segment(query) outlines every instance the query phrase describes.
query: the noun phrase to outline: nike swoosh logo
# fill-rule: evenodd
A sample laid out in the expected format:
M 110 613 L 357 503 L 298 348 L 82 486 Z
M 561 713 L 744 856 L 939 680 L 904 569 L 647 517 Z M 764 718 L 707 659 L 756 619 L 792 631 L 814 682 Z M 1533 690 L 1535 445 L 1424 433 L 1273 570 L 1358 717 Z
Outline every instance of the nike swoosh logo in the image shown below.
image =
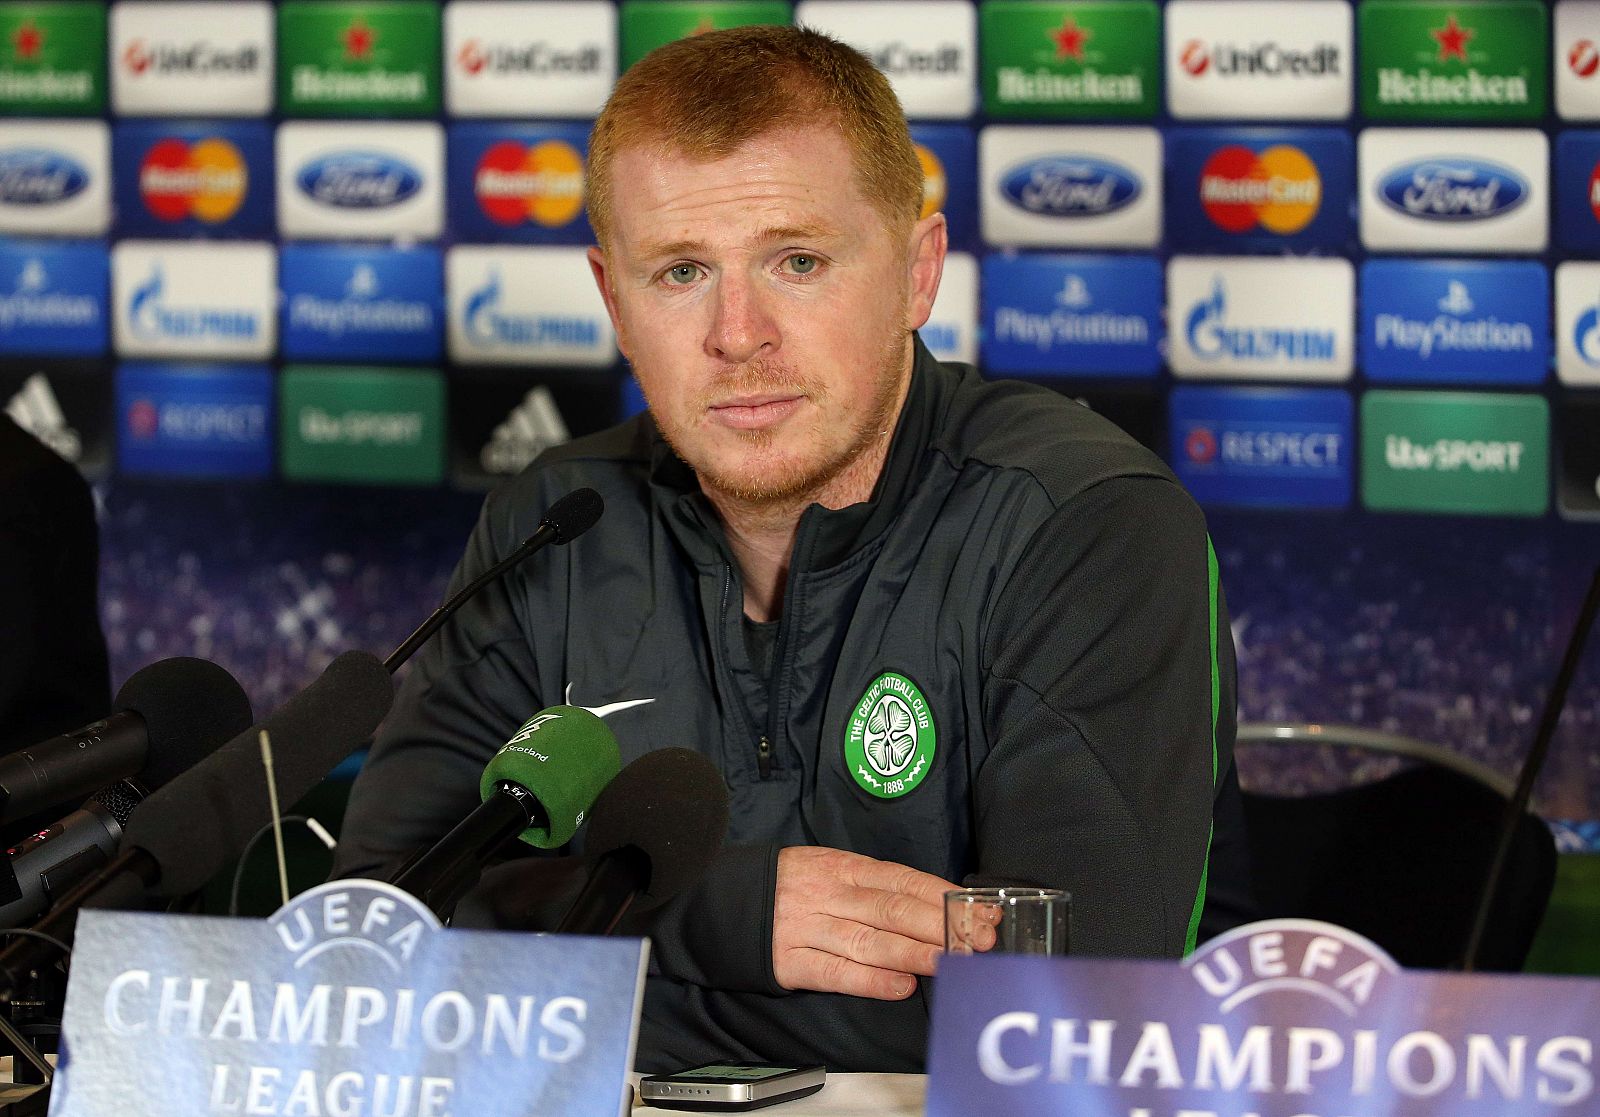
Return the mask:
M 657 699 L 651 698 L 636 700 L 631 700 L 612 703 L 596 707 L 578 707 L 603 719 L 610 714 L 624 710 L 653 703 Z M 566 687 L 564 697 L 565 704 L 572 705 L 571 696 L 571 689 L 573 684 L 569 682 Z

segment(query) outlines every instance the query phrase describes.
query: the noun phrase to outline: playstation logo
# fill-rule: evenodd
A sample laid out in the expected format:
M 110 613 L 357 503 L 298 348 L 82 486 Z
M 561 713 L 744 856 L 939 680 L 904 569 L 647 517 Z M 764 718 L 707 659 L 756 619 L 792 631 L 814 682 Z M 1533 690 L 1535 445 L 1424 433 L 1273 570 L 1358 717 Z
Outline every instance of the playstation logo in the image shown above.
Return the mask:
M 44 290 L 48 284 L 49 280 L 41 260 L 37 257 L 30 257 L 18 277 L 16 291 L 21 294 L 36 294 Z
M 1458 316 L 1470 313 L 1474 310 L 1474 304 L 1466 285 L 1457 279 L 1449 281 L 1446 295 L 1437 304 L 1439 310 L 1444 313 Z
M 1054 300 L 1058 305 L 1071 309 L 1083 309 L 1092 304 L 1092 298 L 1087 285 L 1081 276 L 1076 274 L 1070 274 L 1065 277 L 1061 290 L 1054 295 Z
M 369 263 L 361 263 L 355 269 L 346 285 L 346 297 L 353 299 L 366 299 L 376 294 L 379 286 L 375 270 Z

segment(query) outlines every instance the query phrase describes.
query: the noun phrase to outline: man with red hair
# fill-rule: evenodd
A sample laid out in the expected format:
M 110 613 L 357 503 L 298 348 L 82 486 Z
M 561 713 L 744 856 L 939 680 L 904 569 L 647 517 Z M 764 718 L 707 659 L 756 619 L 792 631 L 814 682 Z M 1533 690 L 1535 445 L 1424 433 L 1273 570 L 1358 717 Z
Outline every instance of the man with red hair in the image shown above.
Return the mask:
M 984 383 L 973 369 L 935 362 L 914 332 L 930 317 L 947 245 L 943 215 L 922 216 L 922 172 L 890 85 L 859 52 L 805 29 L 748 27 L 681 41 L 655 51 L 622 76 L 592 134 L 589 173 L 592 270 L 650 412 L 614 430 L 550 451 L 489 499 L 455 579 L 459 585 L 517 544 L 556 495 L 585 484 L 604 495 L 607 515 L 560 560 L 525 569 L 473 602 L 422 656 L 353 794 L 344 866 L 377 865 L 438 836 L 471 808 L 482 764 L 533 709 L 563 701 L 605 709 L 628 758 L 667 744 L 699 748 L 725 773 L 731 796 L 730 838 L 703 882 L 633 928 L 654 940 L 638 1065 L 653 1071 L 730 1057 L 881 1070 L 920 1069 L 926 1041 L 925 979 L 942 951 L 942 892 L 968 882 L 1050 885 L 1072 891 L 1075 951 L 1177 957 L 1193 946 L 1207 898 L 1208 861 L 1236 881 L 1232 642 L 1202 515 L 1155 456 L 1080 405 L 1039 387 Z

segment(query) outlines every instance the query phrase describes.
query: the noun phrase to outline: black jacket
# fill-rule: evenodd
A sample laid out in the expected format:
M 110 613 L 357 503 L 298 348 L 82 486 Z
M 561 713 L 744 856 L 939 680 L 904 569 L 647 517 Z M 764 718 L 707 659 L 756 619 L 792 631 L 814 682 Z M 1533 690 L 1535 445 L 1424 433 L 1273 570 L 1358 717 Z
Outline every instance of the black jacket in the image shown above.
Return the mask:
M 770 945 L 776 854 L 782 845 L 826 845 L 901 863 L 956 881 L 1022 881 L 1069 889 L 1075 952 L 1178 957 L 1194 937 L 1218 790 L 1233 784 L 1234 682 L 1231 637 L 1201 514 L 1158 458 L 1084 407 L 1040 387 L 983 381 L 971 368 L 938 364 L 919 343 L 912 382 L 883 475 L 870 501 L 833 512 L 814 505 L 801 518 L 767 692 L 760 694 L 741 628 L 743 589 L 719 522 L 687 467 L 666 448 L 647 416 L 550 452 L 489 498 L 454 580 L 460 585 L 527 537 L 554 498 L 582 484 L 599 490 L 608 509 L 598 526 L 566 548 L 541 556 L 470 604 L 422 655 L 355 787 L 340 852 L 342 872 L 370 871 L 439 836 L 476 804 L 478 775 L 490 755 L 536 709 L 564 701 L 588 707 L 650 699 L 606 717 L 628 759 L 677 744 L 703 751 L 725 774 L 732 798 L 728 844 L 703 883 L 637 928 L 654 940 L 638 1066 L 651 1071 L 725 1058 L 821 1062 L 838 1069 L 920 1070 L 926 1041 L 926 992 L 900 1004 L 783 990 L 774 983 Z M 913 681 L 931 710 L 935 749 L 907 792 L 889 800 L 870 793 L 845 758 L 845 739 L 868 685 L 888 671 Z M 1240 890 L 1236 800 L 1228 799 L 1212 870 Z

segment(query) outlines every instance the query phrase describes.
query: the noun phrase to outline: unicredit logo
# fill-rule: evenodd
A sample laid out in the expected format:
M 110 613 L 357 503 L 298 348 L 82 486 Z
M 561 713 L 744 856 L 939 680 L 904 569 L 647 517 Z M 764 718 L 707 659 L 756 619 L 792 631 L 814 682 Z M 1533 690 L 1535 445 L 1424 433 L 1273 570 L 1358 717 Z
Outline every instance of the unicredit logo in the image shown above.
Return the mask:
M 230 49 L 217 47 L 205 41 L 183 44 L 168 43 L 151 46 L 142 39 L 134 39 L 124 50 L 121 56 L 124 68 L 137 77 L 151 70 L 159 74 L 214 74 L 245 75 L 254 73 L 261 67 L 261 52 L 256 45 L 245 45 Z
M 1567 56 L 1568 65 L 1574 74 L 1581 78 L 1592 78 L 1600 68 L 1600 51 L 1591 39 L 1579 39 L 1570 49 Z
M 39 148 L 20 148 L 0 152 L 0 204 L 19 205 L 41 205 L 61 202 L 82 192 L 88 184 L 88 171 L 77 162 L 59 153 Z
M 350 152 L 322 157 L 307 164 L 296 177 L 296 183 L 302 192 L 317 202 L 338 208 L 373 209 L 396 205 L 417 194 L 423 185 L 420 173 L 407 163 L 382 153 L 366 152 Z
M 1385 204 L 1406 215 L 1433 221 L 1472 221 L 1488 219 L 1514 210 L 1526 201 L 1530 190 L 1528 181 L 1510 168 L 1490 161 L 1472 158 L 1426 159 L 1402 164 L 1390 170 L 1380 179 L 1378 191 Z
M 1200 77 L 1210 72 L 1222 78 L 1261 76 L 1265 77 L 1310 78 L 1338 77 L 1341 73 L 1340 47 L 1332 43 L 1321 43 L 1308 50 L 1289 48 L 1272 41 L 1243 45 L 1221 42 L 1208 47 L 1201 40 L 1190 40 L 1180 53 L 1180 65 L 1191 77 Z
M 1030 212 L 1050 216 L 1074 217 L 1107 214 L 1126 207 L 1140 196 L 1142 188 L 1139 178 L 1129 169 L 1110 161 L 1087 157 L 1046 157 L 1019 164 L 1005 173 L 1001 185 L 1004 194 L 1017 205 Z
M 560 50 L 545 42 L 533 42 L 516 45 L 489 43 L 475 38 L 467 40 L 456 53 L 456 64 L 467 76 L 492 75 L 558 75 L 599 73 L 603 54 L 598 44 L 589 44 L 570 50 Z

